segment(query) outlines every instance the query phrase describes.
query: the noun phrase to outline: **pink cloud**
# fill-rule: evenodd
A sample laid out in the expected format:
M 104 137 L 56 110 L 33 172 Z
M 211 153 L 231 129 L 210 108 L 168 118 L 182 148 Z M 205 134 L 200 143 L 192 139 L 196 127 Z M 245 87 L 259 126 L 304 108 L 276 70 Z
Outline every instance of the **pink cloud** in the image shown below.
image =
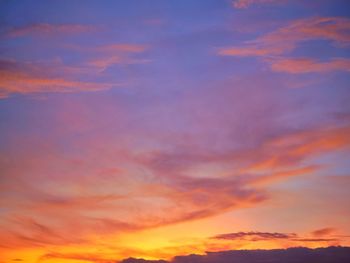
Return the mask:
M 94 48 L 96 51 L 103 52 L 109 52 L 107 53 L 114 52 L 118 52 L 137 53 L 144 52 L 147 48 L 148 50 L 148 46 L 144 45 L 136 44 L 113 44 L 109 45 L 105 45 Z
M 11 94 L 15 94 L 48 93 L 68 93 L 86 91 L 97 91 L 109 89 L 116 85 L 104 83 L 97 83 L 76 81 L 68 80 L 60 78 L 49 78 L 37 76 L 33 76 L 29 74 L 23 73 L 17 73 L 1 71 L 0 74 L 0 98 L 6 98 Z
M 272 64 L 272 69 L 276 71 L 282 71 L 290 73 L 326 72 L 331 71 L 342 70 L 349 71 L 349 60 L 340 58 L 332 58 L 327 62 L 319 62 L 306 58 L 295 59 L 289 58 L 284 58 L 285 55 L 293 51 L 300 43 L 312 40 L 328 40 L 338 47 L 347 47 L 350 43 L 350 19 L 339 17 L 315 17 L 313 18 L 304 19 L 293 21 L 288 25 L 251 41 L 247 41 L 244 45 L 229 47 L 219 49 L 218 54 L 225 56 L 234 56 L 245 57 L 249 56 L 264 57 Z
M 281 0 L 234 0 L 232 3 L 233 7 L 237 8 L 238 9 L 243 9 L 247 8 L 252 5 L 255 4 L 263 4 L 277 2 L 281 2 Z
M 25 63 L 14 61 L 8 61 L 4 60 L 0 62 L 0 98 L 5 98 L 14 93 L 20 94 L 43 93 L 68 93 L 85 91 L 89 91 L 91 92 L 109 89 L 119 85 L 117 84 L 80 81 L 78 80 L 74 80 L 79 74 L 86 73 L 86 70 L 82 68 L 76 68 L 66 67 L 63 65 L 55 63 L 48 65 L 44 65 L 32 63 Z M 64 75 L 64 77 L 59 75 Z
M 329 235 L 334 233 L 336 230 L 336 229 L 332 227 L 328 227 L 326 228 L 318 229 L 312 232 L 312 235 L 316 237 L 320 237 L 329 236 Z
M 100 72 L 112 65 L 119 64 L 145 64 L 150 62 L 150 59 L 136 58 L 134 56 L 142 53 L 149 49 L 149 46 L 140 44 L 120 43 L 116 44 L 103 45 L 92 47 L 70 46 L 68 48 L 76 50 L 80 52 L 86 52 L 90 55 L 95 57 L 88 60 L 87 65 L 97 68 Z
M 125 55 L 112 55 L 114 56 L 103 57 L 94 59 L 89 61 L 88 65 L 96 68 L 102 71 L 111 66 L 117 64 L 121 64 L 125 65 L 130 64 L 146 64 L 150 62 L 150 60 L 146 59 L 141 59 L 131 58 Z
M 76 24 L 54 24 L 42 23 L 40 24 L 35 24 L 21 27 L 13 28 L 9 30 L 8 29 L 7 36 L 10 37 L 19 37 L 29 35 L 38 35 L 61 34 L 74 34 L 88 32 L 94 30 L 95 30 L 95 26 Z
M 342 71 L 350 71 L 350 59 L 344 59 L 340 58 L 336 59 L 336 58 L 326 62 L 320 62 L 312 59 L 304 58 L 295 58 L 297 59 L 290 58 L 286 58 L 288 59 L 283 59 L 271 60 L 271 68 L 273 71 L 284 72 L 295 74 L 302 73 L 319 72 Z

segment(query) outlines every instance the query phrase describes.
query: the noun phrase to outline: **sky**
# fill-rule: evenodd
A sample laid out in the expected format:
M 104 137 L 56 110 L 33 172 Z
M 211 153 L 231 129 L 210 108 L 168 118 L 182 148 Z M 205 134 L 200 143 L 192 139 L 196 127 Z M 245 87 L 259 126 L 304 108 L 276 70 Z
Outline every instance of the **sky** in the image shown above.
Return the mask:
M 129 257 L 170 260 L 173 256 L 238 249 L 270 249 L 303 246 L 307 247 L 350 246 L 350 162 L 350 4 L 348 0 L 120 0 L 113 1 L 83 0 L 0 0 L 0 262 L 57 263 L 113 263 Z

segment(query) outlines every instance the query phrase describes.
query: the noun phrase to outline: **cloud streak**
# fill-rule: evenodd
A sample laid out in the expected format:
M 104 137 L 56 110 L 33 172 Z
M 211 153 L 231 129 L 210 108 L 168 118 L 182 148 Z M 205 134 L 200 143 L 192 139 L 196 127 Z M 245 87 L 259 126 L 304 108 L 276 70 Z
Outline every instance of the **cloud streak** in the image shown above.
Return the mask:
M 336 58 L 329 61 L 323 62 L 317 61 L 312 59 L 304 58 L 291 58 L 289 59 L 285 59 L 271 60 L 271 68 L 273 71 L 291 73 L 291 74 L 308 73 L 318 73 L 336 71 L 341 71 L 350 72 L 350 59 L 341 59 L 343 58 L 336 59 Z
M 252 5 L 256 4 L 260 4 L 277 3 L 281 1 L 282 0 L 233 0 L 232 3 L 233 7 L 239 9 L 245 9 L 251 6 Z
M 10 38 L 22 37 L 27 36 L 49 36 L 61 34 L 62 35 L 69 35 L 81 33 L 85 33 L 90 32 L 96 30 L 96 26 L 77 24 L 57 24 L 41 23 L 37 23 L 39 24 L 25 25 L 26 26 L 12 28 L 7 30 L 6 36 Z
M 254 40 L 248 41 L 244 44 L 240 46 L 221 48 L 218 52 L 219 55 L 226 56 L 247 57 L 252 56 L 265 58 L 265 61 L 270 62 L 272 70 L 296 74 L 299 73 L 322 72 L 336 71 L 340 70 L 345 71 L 349 71 L 349 63 L 348 59 L 338 58 L 332 58 L 327 62 L 322 62 L 309 58 L 286 58 L 285 56 L 293 51 L 300 45 L 305 42 L 313 40 L 325 40 L 329 41 L 335 46 L 339 48 L 347 48 L 350 43 L 350 19 L 341 17 L 314 17 L 312 18 L 302 19 L 291 22 L 286 26 L 264 35 Z
M 90 92 L 110 89 L 119 85 L 115 83 L 89 82 L 85 81 L 69 79 L 65 77 L 56 76 L 50 73 L 54 70 L 49 68 L 39 65 L 41 64 L 36 65 L 31 63 L 23 63 L 15 61 L 3 60 L 0 63 L 0 98 L 5 98 L 13 94 L 22 94 L 45 93 L 69 93 L 85 91 Z M 74 71 L 67 67 L 67 68 L 60 66 L 56 69 L 55 75 L 57 75 L 58 70 L 64 71 L 67 77 L 67 71 L 71 71 L 70 74 L 77 75 Z
M 231 240 L 235 240 L 239 239 L 239 240 L 248 238 L 251 241 L 267 240 L 274 239 L 288 239 L 296 237 L 296 234 L 292 233 L 292 234 L 281 233 L 257 232 L 238 232 L 234 233 L 231 233 L 218 235 L 213 237 L 215 239 Z

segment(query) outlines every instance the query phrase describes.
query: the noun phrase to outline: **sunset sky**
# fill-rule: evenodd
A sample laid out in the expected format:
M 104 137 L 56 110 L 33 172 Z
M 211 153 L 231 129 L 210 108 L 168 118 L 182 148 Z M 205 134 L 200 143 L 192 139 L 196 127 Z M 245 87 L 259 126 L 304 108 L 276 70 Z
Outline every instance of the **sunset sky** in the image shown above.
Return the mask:
M 113 263 L 129 257 L 152 259 L 170 259 L 177 255 L 236 249 L 266 249 L 304 246 L 312 248 L 336 245 L 350 246 L 350 2 L 346 0 L 44 0 L 0 0 L 0 263 L 22 262 L 35 263 Z

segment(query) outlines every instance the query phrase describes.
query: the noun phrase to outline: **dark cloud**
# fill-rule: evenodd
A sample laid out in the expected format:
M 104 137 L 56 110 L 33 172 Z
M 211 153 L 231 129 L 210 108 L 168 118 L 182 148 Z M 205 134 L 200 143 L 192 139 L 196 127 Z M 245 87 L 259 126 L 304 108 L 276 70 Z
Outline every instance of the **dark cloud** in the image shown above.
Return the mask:
M 326 242 L 335 241 L 339 241 L 339 239 L 333 238 L 301 238 L 299 239 L 293 239 L 293 241 L 311 242 Z
M 228 263 L 226 262 L 235 263 L 255 263 L 268 262 L 272 263 L 283 262 L 287 263 L 291 262 L 296 263 L 314 262 L 323 263 L 333 263 L 348 262 L 350 259 L 350 248 L 336 247 L 330 247 L 328 248 L 320 248 L 316 249 L 300 248 L 279 249 L 271 250 L 241 250 L 209 253 L 203 256 L 193 256 L 177 257 L 171 262 L 176 263 L 215 263 Z
M 198 255 L 178 256 L 168 263 L 242 263 L 263 263 L 261 262 L 278 263 L 282 262 L 287 263 L 303 263 L 307 262 L 330 263 L 341 263 L 350 262 L 350 248 L 346 247 L 330 247 L 326 248 L 319 248 L 315 249 L 303 248 L 276 249 L 272 250 L 236 250 L 220 252 L 209 252 L 205 255 Z M 128 259 L 121 262 L 124 263 L 165 263 L 168 261 L 151 261 L 139 259 Z
M 128 258 L 121 261 L 114 259 L 99 256 L 92 254 L 72 254 L 50 253 L 45 255 L 40 258 L 39 262 L 43 262 L 50 259 L 67 259 L 98 263 L 261 263 L 265 262 L 274 263 L 278 263 L 282 262 L 287 263 L 304 263 L 308 262 L 329 263 L 341 263 L 350 262 L 350 247 L 336 247 L 310 249 L 302 247 L 283 249 L 261 250 L 233 250 L 218 252 L 208 252 L 204 255 L 197 255 L 175 256 L 172 261 L 160 260 L 148 260 L 137 258 Z
M 230 233 L 218 235 L 213 237 L 213 238 L 218 239 L 232 240 L 243 239 L 247 239 L 247 238 L 253 241 L 263 240 L 276 239 L 286 239 L 295 238 L 297 235 L 293 233 L 290 234 L 282 233 L 256 232 L 238 232 L 234 233 Z

